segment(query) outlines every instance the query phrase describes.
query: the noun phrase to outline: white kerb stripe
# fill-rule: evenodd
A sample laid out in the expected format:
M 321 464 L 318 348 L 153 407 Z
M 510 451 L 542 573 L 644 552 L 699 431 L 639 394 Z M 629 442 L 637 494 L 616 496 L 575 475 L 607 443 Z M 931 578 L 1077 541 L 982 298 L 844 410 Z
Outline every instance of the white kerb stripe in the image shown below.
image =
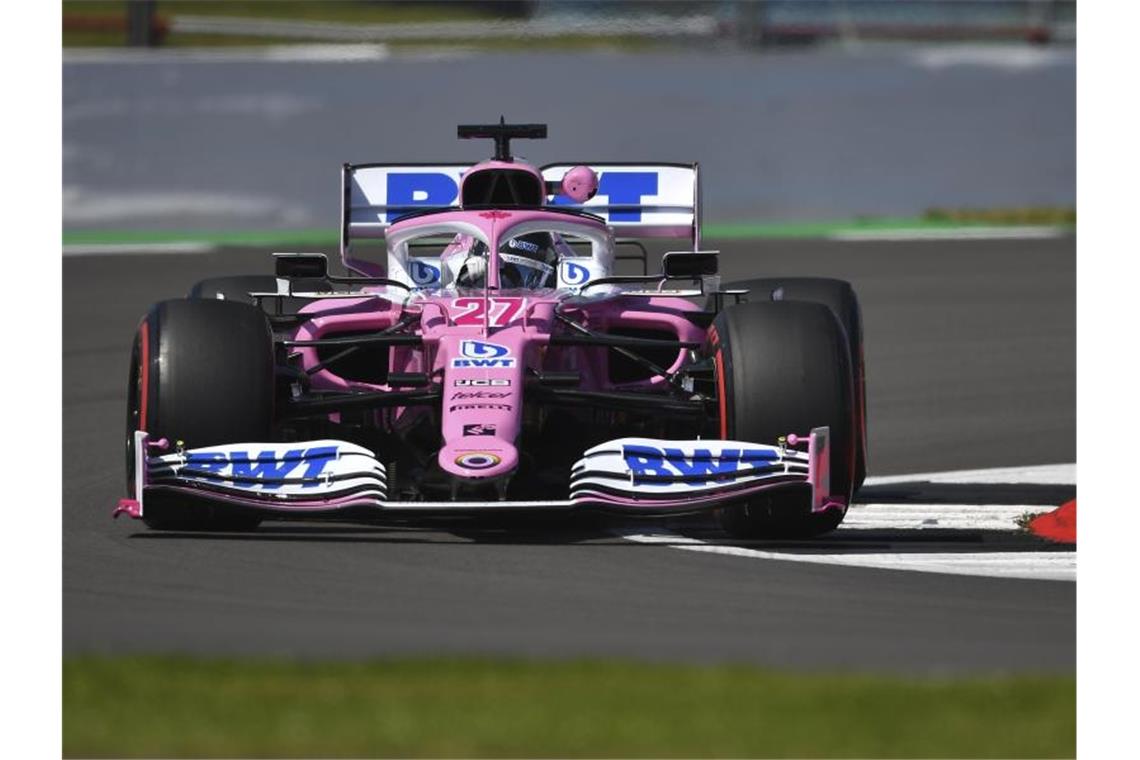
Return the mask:
M 1012 505 L 942 504 L 911 504 L 857 503 L 850 508 L 838 530 L 840 534 L 851 530 L 965 530 L 1010 531 L 1019 530 L 1018 520 L 1024 515 L 1045 513 L 1054 510 L 1056 505 L 1036 505 L 1030 504 Z

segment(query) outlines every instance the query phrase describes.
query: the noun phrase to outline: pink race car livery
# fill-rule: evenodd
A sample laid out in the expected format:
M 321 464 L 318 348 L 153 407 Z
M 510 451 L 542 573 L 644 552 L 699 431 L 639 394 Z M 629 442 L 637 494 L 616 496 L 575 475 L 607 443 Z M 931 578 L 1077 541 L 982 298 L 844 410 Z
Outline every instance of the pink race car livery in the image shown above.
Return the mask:
M 790 277 L 721 287 L 716 252 L 701 250 L 698 165 L 634 163 L 532 165 L 510 155 L 511 139 L 546 137 L 546 126 L 501 123 L 459 127 L 459 137 L 494 139 L 495 158 L 473 165 L 344 165 L 340 256 L 344 274 L 333 274 L 323 253 L 275 253 L 275 274 L 205 279 L 185 298 L 156 303 L 141 320 L 132 353 L 127 410 L 127 496 L 116 509 L 159 530 L 251 529 L 265 518 L 295 517 L 367 520 L 388 514 L 596 508 L 648 516 L 715 510 L 731 535 L 812 535 L 838 526 L 865 472 L 865 414 L 859 305 L 846 282 Z M 688 239 L 689 249 L 664 253 L 659 274 L 648 274 L 646 240 Z M 642 274 L 615 274 L 625 260 L 641 265 Z

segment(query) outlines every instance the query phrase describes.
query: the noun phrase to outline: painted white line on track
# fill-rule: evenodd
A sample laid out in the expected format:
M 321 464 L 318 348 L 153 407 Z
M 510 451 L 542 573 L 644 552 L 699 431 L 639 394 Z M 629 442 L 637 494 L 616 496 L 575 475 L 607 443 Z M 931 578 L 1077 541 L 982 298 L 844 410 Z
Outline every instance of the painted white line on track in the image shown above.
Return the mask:
M 1070 232 L 1066 229 L 1050 226 L 978 226 L 931 229 L 927 228 L 867 230 L 849 230 L 836 232 L 827 236 L 830 240 L 853 242 L 891 242 L 949 240 L 1022 239 L 1044 239 L 1060 237 Z
M 208 253 L 216 250 L 217 246 L 211 243 L 191 241 L 175 241 L 171 242 L 137 243 L 66 244 L 62 245 L 64 257 L 77 256 L 168 253 L 179 254 Z
M 1017 520 L 1027 513 L 1037 514 L 1052 511 L 1057 505 L 1024 504 L 1020 505 L 931 504 L 905 504 L 857 503 L 850 508 L 839 530 L 968 530 L 1010 531 L 1019 529 Z
M 1062 581 L 1076 581 L 1076 551 L 1000 551 L 928 552 L 918 542 L 906 551 L 865 553 L 857 551 L 812 553 L 790 545 L 787 551 L 763 550 L 711 542 L 663 529 L 645 529 L 640 526 L 617 531 L 617 535 L 629 541 L 691 551 L 743 558 L 986 577 Z M 906 532 L 937 529 L 952 530 L 1017 531 L 1017 518 L 1026 513 L 1049 512 L 1059 504 L 898 504 L 872 502 L 852 505 L 841 527 L 832 536 L 842 542 L 845 533 L 852 538 L 862 531 L 883 530 Z M 1000 485 L 1076 485 L 1076 463 L 937 472 L 866 478 L 866 486 L 914 483 Z M 903 544 L 904 539 L 891 542 Z
M 1007 484 L 1066 485 L 1077 485 L 1077 463 L 1062 463 L 1060 464 L 995 468 L 867 477 L 864 486 L 871 486 L 906 483 Z
M 1063 581 L 1076 581 L 1076 552 L 972 552 L 928 553 L 919 551 L 888 553 L 801 553 L 760 550 L 728 545 L 710 544 L 700 540 L 663 530 L 657 531 L 621 532 L 622 538 L 638 543 L 657 544 L 677 549 L 745 558 L 906 571 L 1006 578 Z

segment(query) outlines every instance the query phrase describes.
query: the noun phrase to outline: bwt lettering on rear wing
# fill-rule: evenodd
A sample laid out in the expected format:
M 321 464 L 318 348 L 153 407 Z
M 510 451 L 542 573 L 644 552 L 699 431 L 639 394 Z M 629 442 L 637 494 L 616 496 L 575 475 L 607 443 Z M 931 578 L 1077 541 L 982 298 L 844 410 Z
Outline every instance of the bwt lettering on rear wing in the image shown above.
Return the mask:
M 627 237 L 690 238 L 697 249 L 700 244 L 700 189 L 698 164 L 605 163 L 588 165 L 599 174 L 599 188 L 596 196 L 583 204 L 576 204 L 564 196 L 549 196 L 546 201 L 555 207 L 579 209 L 604 217 L 618 235 Z M 341 251 L 345 255 L 353 239 L 382 238 L 387 227 L 402 216 L 414 212 L 455 207 L 458 203 L 460 178 L 470 165 L 464 164 L 344 164 L 342 172 L 342 206 Z M 548 183 L 559 183 L 566 172 L 576 164 L 560 163 L 542 167 L 541 172 Z

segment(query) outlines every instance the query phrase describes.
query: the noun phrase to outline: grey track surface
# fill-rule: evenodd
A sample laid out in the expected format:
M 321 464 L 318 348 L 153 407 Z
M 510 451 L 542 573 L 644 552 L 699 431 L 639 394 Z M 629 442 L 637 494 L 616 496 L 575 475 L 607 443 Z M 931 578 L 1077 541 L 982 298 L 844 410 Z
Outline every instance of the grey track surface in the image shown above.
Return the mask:
M 706 221 L 847 218 L 861 214 L 910 216 L 934 206 L 969 207 L 1072 205 L 1075 201 L 1075 52 L 1071 47 L 894 45 L 749 54 L 718 49 L 654 54 L 508 53 L 449 58 L 401 57 L 367 63 L 175 63 L 65 65 L 63 69 L 63 166 L 65 226 L 75 229 L 236 229 L 322 226 L 337 215 L 339 167 L 342 162 L 469 161 L 486 155 L 486 145 L 456 141 L 455 124 L 499 119 L 550 122 L 549 139 L 542 143 L 517 142 L 516 151 L 539 161 L 674 160 L 702 162 Z
M 151 300 L 182 295 L 196 279 L 211 275 L 269 270 L 266 253 L 234 249 L 211 254 L 65 258 L 64 267 L 64 653 L 158 651 L 336 656 L 467 653 L 624 656 L 686 661 L 733 660 L 767 664 L 929 672 L 1011 670 L 1072 671 L 1075 667 L 1075 584 L 949 576 L 741 559 L 630 543 L 613 535 L 617 521 L 602 519 L 354 526 L 274 523 L 253 534 L 189 535 L 148 533 L 140 525 L 108 518 L 123 484 L 122 426 L 129 343 L 138 318 Z M 723 244 L 726 278 L 774 274 L 824 274 L 851 279 L 863 300 L 866 327 L 872 472 L 876 474 L 1075 461 L 1075 255 L 1073 239 L 1039 241 L 888 243 L 767 242 Z M 834 535 L 801 547 L 826 551 L 1042 548 L 995 534 L 938 531 L 920 542 L 882 533 Z M 918 497 L 936 501 L 1060 503 L 1072 488 L 931 489 Z M 907 498 L 906 489 L 879 487 L 876 499 Z

